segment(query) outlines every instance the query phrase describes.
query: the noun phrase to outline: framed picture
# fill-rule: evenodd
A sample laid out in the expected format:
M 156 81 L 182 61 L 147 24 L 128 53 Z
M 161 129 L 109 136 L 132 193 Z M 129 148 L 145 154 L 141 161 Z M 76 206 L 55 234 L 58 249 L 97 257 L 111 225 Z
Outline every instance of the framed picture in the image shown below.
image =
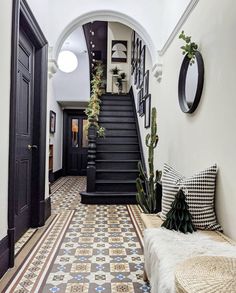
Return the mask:
M 143 116 L 145 113 L 144 103 L 143 96 L 143 89 L 141 89 L 138 93 L 138 102 L 137 100 L 138 104 L 138 111 L 140 116 Z
M 134 85 L 136 85 L 137 87 L 138 81 L 138 74 L 139 72 L 135 61 L 134 74 Z
M 134 72 L 135 66 L 135 60 L 136 62 L 135 57 L 135 31 L 132 32 L 132 36 L 131 40 L 132 38 L 131 45 L 131 74 L 135 73 Z
M 135 55 L 136 69 L 139 68 L 139 56 L 140 52 L 139 54 L 140 48 L 140 44 L 142 41 L 137 38 L 136 40 L 135 51 Z
M 145 128 L 149 128 L 150 127 L 151 111 L 151 94 L 149 94 L 146 98 L 144 104 L 145 102 L 145 115 L 144 124 Z
M 144 76 L 144 87 L 143 85 L 144 93 L 144 98 L 146 98 L 149 93 L 149 70 L 147 70 Z
M 139 68 L 140 72 L 139 77 L 139 88 L 141 88 L 142 87 L 144 82 L 145 68 L 145 53 L 146 47 L 145 44 L 140 52 L 140 57 Z
M 55 133 L 56 129 L 56 113 L 54 111 L 50 111 L 50 133 Z
M 127 46 L 128 42 L 124 40 L 112 40 L 111 60 L 111 62 L 127 63 L 127 59 L 128 47 Z

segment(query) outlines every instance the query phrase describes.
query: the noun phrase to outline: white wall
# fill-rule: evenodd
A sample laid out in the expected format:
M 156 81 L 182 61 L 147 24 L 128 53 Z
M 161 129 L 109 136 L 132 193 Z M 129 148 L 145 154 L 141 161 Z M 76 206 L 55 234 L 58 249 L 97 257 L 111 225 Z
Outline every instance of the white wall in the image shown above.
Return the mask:
M 89 66 L 89 62 L 88 53 L 83 53 L 77 54 L 79 53 L 74 52 L 78 59 L 78 66 L 76 70 L 70 73 L 65 73 L 59 70 L 58 71 L 53 78 L 53 85 L 55 93 L 55 97 L 57 101 L 88 101 L 90 96 L 90 85 Z
M 52 81 L 50 78 L 48 85 L 48 117 L 51 109 L 53 111 L 56 113 L 56 132 L 54 133 L 50 133 L 49 136 L 49 144 L 53 144 L 54 145 L 53 152 L 54 150 L 53 159 L 53 172 L 55 172 L 61 169 L 62 168 L 62 164 L 63 144 L 63 112 L 59 104 L 57 103 L 56 98 L 54 91 L 54 87 L 53 86 Z
M 0 173 L 0 199 L 1 203 L 0 220 L 0 239 L 7 235 L 7 223 L 8 201 L 8 168 L 9 146 L 9 115 L 10 107 L 9 109 L 10 101 L 10 67 L 11 45 L 11 23 L 12 5 L 12 1 L 6 0 L 2 0 L 0 4 L 0 34 L 1 38 L 0 55 L 1 56 L 0 61 L 1 90 L 0 124 L 1 126 L 0 132 L 1 134 L 0 153 L 0 160 L 1 164 Z
M 129 91 L 130 85 L 130 74 L 131 52 L 131 38 L 132 30 L 128 27 L 120 23 L 114 22 L 108 22 L 108 26 L 107 47 L 107 90 L 108 92 L 112 92 L 112 73 L 109 71 L 113 68 L 117 66 L 117 67 L 122 70 L 119 72 L 125 72 L 127 76 L 126 78 L 127 82 L 127 91 Z M 112 62 L 111 59 L 112 44 L 112 40 L 118 40 L 127 41 L 127 63 Z M 117 87 L 113 85 L 113 91 L 115 92 L 117 91 Z
M 158 112 L 158 133 L 160 137 L 159 145 L 156 151 L 156 168 L 162 168 L 165 161 L 169 163 L 188 176 L 209 166 L 214 163 L 218 163 L 219 171 L 217 182 L 216 206 L 218 219 L 226 234 L 236 239 L 236 231 L 235 227 L 236 219 L 236 187 L 235 183 L 236 149 L 236 137 L 235 133 L 236 117 L 235 113 L 236 105 L 235 93 L 236 89 L 235 79 L 236 75 L 236 42 L 234 35 L 236 24 L 236 3 L 232 0 L 223 1 L 216 0 L 212 6 L 211 1 L 200 1 L 182 29 L 199 44 L 205 66 L 205 77 L 203 94 L 199 105 L 194 114 L 190 115 L 181 112 L 178 101 L 178 76 L 183 57 L 180 47 L 183 43 L 176 37 L 164 56 L 162 60 L 163 64 L 163 75 L 161 84 L 152 78 L 152 101 Z

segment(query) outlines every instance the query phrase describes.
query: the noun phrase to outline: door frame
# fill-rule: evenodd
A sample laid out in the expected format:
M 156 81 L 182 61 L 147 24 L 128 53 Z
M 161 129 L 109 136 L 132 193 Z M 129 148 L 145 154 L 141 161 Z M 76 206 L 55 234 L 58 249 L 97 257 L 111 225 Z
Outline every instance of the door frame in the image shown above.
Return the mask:
M 82 116 L 87 117 L 85 113 L 84 112 L 85 109 L 64 109 L 63 114 L 63 168 L 62 166 L 63 172 L 63 176 L 66 176 L 67 174 L 67 146 L 68 142 L 67 141 L 68 135 L 68 131 L 67 127 L 68 119 L 70 115 L 78 115 Z
M 47 111 L 47 67 L 48 43 L 26 1 L 27 0 L 13 0 L 12 15 L 11 64 L 11 79 L 10 102 L 10 123 L 9 146 L 9 168 L 8 191 L 8 231 L 9 253 L 9 266 L 14 267 L 15 225 L 14 221 L 15 209 L 15 167 L 16 145 L 16 132 L 15 128 L 16 118 L 16 104 L 17 82 L 18 58 L 18 51 L 19 33 L 20 27 L 23 27 L 32 43 L 35 47 L 35 70 L 37 73 L 34 77 L 35 88 L 34 93 L 35 105 L 34 103 L 33 128 L 38 130 L 36 135 L 35 130 L 33 133 L 33 143 L 38 145 L 38 150 L 33 159 L 32 164 L 31 196 L 31 222 L 31 226 L 36 227 L 43 226 L 47 217 L 50 215 L 50 198 L 45 201 L 45 173 L 46 151 L 46 133 Z

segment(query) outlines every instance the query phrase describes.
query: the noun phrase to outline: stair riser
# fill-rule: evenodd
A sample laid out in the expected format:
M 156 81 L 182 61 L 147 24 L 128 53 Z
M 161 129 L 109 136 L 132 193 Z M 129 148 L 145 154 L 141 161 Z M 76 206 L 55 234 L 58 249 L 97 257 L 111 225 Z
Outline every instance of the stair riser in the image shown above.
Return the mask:
M 137 169 L 137 162 L 121 162 L 117 161 L 119 162 L 97 162 L 96 164 L 96 168 L 99 169 L 110 169 L 117 170 L 122 169 L 120 170 L 133 169 Z
M 111 144 L 97 144 L 97 151 L 139 151 L 139 146 L 135 144 L 134 145 L 130 144 L 125 145 Z
M 96 179 L 99 180 L 135 180 L 138 176 L 138 171 L 136 172 L 122 172 L 124 173 L 118 172 L 96 172 Z
M 101 105 L 101 109 L 99 110 L 104 111 L 129 111 L 133 112 L 133 106 L 117 105 Z
M 99 191 L 104 192 L 136 192 L 136 185 L 131 183 L 129 184 L 112 184 L 104 183 L 102 184 L 96 184 L 96 189 L 99 193 Z
M 105 117 L 107 116 L 103 117 L 105 116 L 101 117 L 99 115 L 99 122 L 108 122 L 106 123 L 115 122 L 120 122 L 121 118 L 119 117 Z M 135 121 L 134 117 L 123 117 L 122 120 L 122 122 L 135 122 Z
M 82 193 L 81 198 L 81 203 L 84 204 L 104 204 L 102 205 L 111 204 L 117 205 L 120 204 L 137 204 L 135 195 L 132 195 L 124 196 L 121 194 L 115 196 L 111 196 L 109 192 L 107 195 L 108 196 L 100 196 L 100 195 L 95 193 L 93 196 L 87 196 Z
M 126 142 L 138 143 L 138 138 L 136 137 L 106 137 L 104 138 L 98 138 L 97 140 L 98 142 L 102 142 L 116 144 L 117 142 L 121 142 L 128 143 Z
M 136 130 L 136 126 L 135 123 L 111 123 L 113 122 L 109 123 L 103 122 L 99 124 L 101 125 L 99 126 L 101 126 L 110 130 L 111 130 L 117 129 Z M 124 120 L 124 118 L 121 119 Z
M 114 100 L 102 100 L 101 106 L 103 106 L 108 105 L 106 106 L 115 105 L 123 105 L 132 106 L 132 102 L 130 101 L 126 101 L 122 100 L 124 101 Z
M 140 154 L 138 153 L 107 153 L 103 152 L 105 153 L 97 153 L 96 158 L 98 160 L 124 160 L 128 159 L 133 160 L 140 160 Z
M 130 111 L 104 111 L 101 110 L 100 113 L 100 117 L 115 117 L 113 116 L 122 117 L 134 117 L 134 113 Z
M 122 136 L 122 135 L 127 136 L 133 135 L 131 136 L 137 135 L 137 131 L 135 130 L 111 130 L 107 129 L 106 132 L 106 136 L 114 136 L 116 137 L 117 135 Z
M 117 96 L 113 95 L 109 96 L 108 95 L 106 96 L 102 96 L 101 99 L 103 101 L 128 101 L 132 102 L 131 97 L 129 96 Z

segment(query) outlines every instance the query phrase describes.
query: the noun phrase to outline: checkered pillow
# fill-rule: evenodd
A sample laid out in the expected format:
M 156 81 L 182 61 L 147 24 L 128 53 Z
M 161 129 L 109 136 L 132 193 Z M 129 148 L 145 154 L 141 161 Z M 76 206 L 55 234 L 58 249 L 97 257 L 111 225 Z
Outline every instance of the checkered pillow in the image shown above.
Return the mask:
M 186 196 L 186 200 L 189 206 L 190 213 L 192 214 L 194 224 L 197 229 L 216 230 L 223 230 L 217 222 L 215 213 L 214 204 L 215 184 L 217 171 L 217 167 L 218 166 L 214 165 L 207 169 L 198 173 L 192 177 L 186 178 L 174 169 L 166 164 L 165 163 L 164 167 L 162 179 L 163 197 L 162 195 L 162 208 L 161 217 L 164 221 L 166 219 L 166 215 L 171 208 L 171 205 L 175 198 L 175 196 L 179 189 L 182 188 Z

